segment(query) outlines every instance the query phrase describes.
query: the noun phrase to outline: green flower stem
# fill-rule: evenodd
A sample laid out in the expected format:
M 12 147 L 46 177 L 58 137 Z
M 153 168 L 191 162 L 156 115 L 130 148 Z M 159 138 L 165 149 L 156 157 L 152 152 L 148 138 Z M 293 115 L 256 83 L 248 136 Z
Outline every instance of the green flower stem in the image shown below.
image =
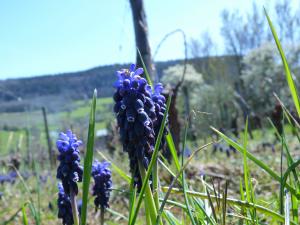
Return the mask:
M 73 217 L 74 223 L 74 225 L 79 225 L 79 220 L 77 206 L 76 200 L 76 196 L 74 191 L 71 187 L 70 190 L 70 198 L 72 210 Z
M 152 224 L 151 221 L 150 215 L 149 208 L 145 207 L 145 211 L 146 223 L 147 225 L 151 225 Z
M 100 214 L 100 224 L 103 225 L 104 225 L 104 214 L 105 210 L 104 207 L 101 207 Z
M 157 215 L 157 211 L 156 211 L 154 199 L 151 191 L 149 183 L 147 183 L 145 191 L 145 207 L 146 213 L 149 212 L 150 216 L 150 217 L 152 224 L 155 224 L 156 219 Z M 143 181 L 143 183 L 146 176 L 146 172 L 144 167 L 143 166 L 142 161 L 141 163 L 139 159 L 138 164 L 140 172 Z M 147 209 L 148 207 L 149 211 Z

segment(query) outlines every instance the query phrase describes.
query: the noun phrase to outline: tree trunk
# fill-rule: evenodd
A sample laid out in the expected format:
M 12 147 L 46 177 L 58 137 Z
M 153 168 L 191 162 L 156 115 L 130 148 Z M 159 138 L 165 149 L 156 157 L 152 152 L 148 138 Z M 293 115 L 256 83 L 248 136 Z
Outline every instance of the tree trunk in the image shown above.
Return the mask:
M 144 8 L 144 5 L 143 0 L 130 0 L 130 3 L 132 11 L 133 20 L 135 35 L 135 40 L 137 49 L 139 49 L 140 52 L 150 77 L 153 77 L 154 69 L 151 58 L 151 51 L 148 39 L 148 28 L 146 16 Z M 138 67 L 142 67 L 142 63 L 139 55 L 137 50 L 136 56 L 136 64 Z

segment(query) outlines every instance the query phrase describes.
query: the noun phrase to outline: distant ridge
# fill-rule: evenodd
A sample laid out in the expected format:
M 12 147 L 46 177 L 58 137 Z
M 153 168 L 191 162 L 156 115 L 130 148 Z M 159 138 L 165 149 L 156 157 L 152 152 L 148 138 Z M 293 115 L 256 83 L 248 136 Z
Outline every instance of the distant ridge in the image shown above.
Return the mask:
M 116 78 L 114 72 L 122 68 L 127 68 L 129 64 L 115 64 L 111 65 L 101 66 L 83 71 L 57 74 L 55 75 L 49 75 L 26 78 L 16 78 L 4 80 L 0 80 L 0 102 L 2 107 L 0 111 L 23 111 L 25 106 L 38 107 L 45 104 L 43 101 L 49 101 L 49 105 L 54 98 L 67 99 L 85 99 L 90 97 L 94 88 L 98 88 L 99 97 L 105 97 L 112 96 L 114 90 L 113 88 L 113 84 Z M 172 60 L 174 61 L 158 62 L 155 64 L 158 77 L 161 76 L 163 70 L 169 67 L 183 62 L 183 60 Z M 207 59 L 203 58 L 196 58 L 188 61 L 192 63 L 200 64 Z M 226 59 L 229 65 L 232 57 L 216 57 L 222 60 Z M 36 100 L 42 100 L 40 102 Z M 24 105 L 21 108 L 20 105 Z

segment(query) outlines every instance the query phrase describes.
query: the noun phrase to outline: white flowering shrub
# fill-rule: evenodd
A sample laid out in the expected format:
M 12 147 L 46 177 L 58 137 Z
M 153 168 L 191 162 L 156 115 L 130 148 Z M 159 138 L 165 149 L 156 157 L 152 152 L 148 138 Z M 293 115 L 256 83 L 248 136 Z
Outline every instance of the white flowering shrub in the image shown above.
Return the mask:
M 273 53 L 277 51 L 274 43 L 266 43 L 260 47 L 251 51 L 250 53 L 245 56 L 243 60 L 244 68 L 242 72 L 242 79 L 244 84 L 245 90 L 243 91 L 247 102 L 252 108 L 252 110 L 261 115 L 267 114 L 274 108 L 275 100 L 273 93 L 275 93 L 284 101 L 286 105 L 290 105 L 291 103 L 290 93 L 286 84 L 286 80 L 282 63 L 279 55 Z M 289 64 L 293 72 L 299 65 L 299 60 L 300 46 L 288 46 L 285 47 Z

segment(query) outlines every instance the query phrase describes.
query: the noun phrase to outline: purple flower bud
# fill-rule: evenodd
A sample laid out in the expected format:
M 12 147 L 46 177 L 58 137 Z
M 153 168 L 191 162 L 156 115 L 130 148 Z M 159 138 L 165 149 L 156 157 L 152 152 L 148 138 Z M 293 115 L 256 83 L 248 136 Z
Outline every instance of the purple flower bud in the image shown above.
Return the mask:
M 65 133 L 60 133 L 59 138 L 60 138 L 57 142 L 57 146 L 59 153 L 58 159 L 60 163 L 57 169 L 57 178 L 61 180 L 64 190 L 66 194 L 70 194 L 70 189 L 73 188 L 76 195 L 78 190 L 77 183 L 82 181 L 82 168 L 80 165 L 80 158 L 78 146 L 82 145 L 82 141 L 77 139 L 75 135 L 74 135 L 70 129 Z
M 92 174 L 95 183 L 93 187 L 93 196 L 96 196 L 94 202 L 96 209 L 100 207 L 105 208 L 109 207 L 109 200 L 111 188 L 112 188 L 111 173 L 110 169 L 107 167 L 111 164 L 105 161 L 101 163 L 97 161 L 95 161 L 92 166 Z

